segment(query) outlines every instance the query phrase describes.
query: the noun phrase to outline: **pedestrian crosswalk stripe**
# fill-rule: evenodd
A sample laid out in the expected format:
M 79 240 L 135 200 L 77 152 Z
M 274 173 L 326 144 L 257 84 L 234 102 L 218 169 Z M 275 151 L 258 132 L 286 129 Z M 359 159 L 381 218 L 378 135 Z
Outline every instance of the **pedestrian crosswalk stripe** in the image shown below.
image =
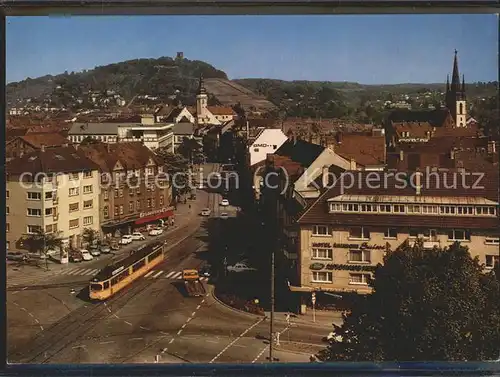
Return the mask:
M 153 278 L 157 278 L 162 274 L 163 274 L 164 271 L 160 271 L 154 275 L 153 274 Z
M 93 275 L 98 273 L 100 270 L 99 269 L 95 269 L 91 271 L 93 272 L 92 273 Z
M 177 273 L 176 271 L 172 271 L 170 272 L 165 276 L 167 279 L 171 277 L 173 275 Z
M 182 276 L 182 272 L 178 272 L 170 278 L 174 279 L 178 279 Z
M 77 275 L 81 273 L 80 269 L 73 269 L 75 270 L 70 270 L 68 273 L 68 275 Z
M 145 276 L 145 277 L 149 277 L 151 275 L 156 271 L 152 270 L 148 272 Z
M 83 271 L 82 274 L 85 275 L 90 275 L 92 273 L 93 269 L 87 269 Z

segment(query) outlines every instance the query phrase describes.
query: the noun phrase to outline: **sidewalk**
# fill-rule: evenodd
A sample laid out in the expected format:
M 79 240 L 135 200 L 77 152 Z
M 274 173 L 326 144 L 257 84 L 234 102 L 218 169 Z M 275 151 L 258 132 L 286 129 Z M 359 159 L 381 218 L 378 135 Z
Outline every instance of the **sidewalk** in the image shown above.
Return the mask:
M 305 315 L 290 313 L 290 324 L 303 324 L 311 326 L 316 326 L 324 328 L 333 330 L 333 324 L 341 325 L 343 321 L 341 312 L 332 311 L 316 310 L 314 316 L 312 310 L 308 310 Z M 287 312 L 274 312 L 274 321 L 279 322 L 286 323 Z M 270 312 L 265 312 L 266 316 L 270 317 Z

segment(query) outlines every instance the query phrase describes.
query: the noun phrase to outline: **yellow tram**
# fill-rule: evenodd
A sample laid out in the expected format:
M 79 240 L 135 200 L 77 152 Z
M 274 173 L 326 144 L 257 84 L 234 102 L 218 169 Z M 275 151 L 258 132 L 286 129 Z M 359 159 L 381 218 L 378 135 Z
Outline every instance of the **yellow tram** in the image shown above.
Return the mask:
M 105 300 L 112 296 L 119 291 L 149 271 L 164 260 L 164 243 L 156 243 L 142 246 L 130 255 L 122 260 L 107 266 L 96 275 L 90 282 L 89 291 L 90 298 L 94 300 Z

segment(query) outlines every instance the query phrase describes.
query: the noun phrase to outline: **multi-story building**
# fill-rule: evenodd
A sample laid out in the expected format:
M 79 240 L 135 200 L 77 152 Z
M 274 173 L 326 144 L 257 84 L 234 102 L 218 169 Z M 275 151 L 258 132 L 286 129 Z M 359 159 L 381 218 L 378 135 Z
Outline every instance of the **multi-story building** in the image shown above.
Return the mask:
M 85 138 L 90 138 L 107 143 L 128 142 L 140 142 L 152 150 L 159 148 L 165 148 L 173 152 L 174 148 L 174 144 L 173 123 L 155 123 L 155 115 L 141 115 L 141 123 L 74 123 L 68 133 L 68 139 L 74 143 L 81 143 Z
M 85 228 L 99 230 L 99 197 L 100 191 L 98 166 L 84 155 L 81 150 L 70 146 L 57 147 L 46 149 L 42 145 L 41 149 L 11 160 L 7 165 L 7 244 L 9 249 L 24 249 L 23 240 L 40 230 L 46 233 L 56 233 L 58 237 L 62 238 L 64 243 L 73 247 L 81 247 L 82 239 L 82 234 Z
M 164 164 L 153 152 L 141 143 L 137 142 L 125 142 L 113 144 L 98 143 L 80 147 L 85 156 L 98 165 L 101 173 L 100 219 L 103 233 L 109 237 L 117 233 L 128 234 L 135 229 L 173 216 L 173 209 L 170 205 L 172 198 L 172 186 L 164 170 Z
M 394 250 L 406 240 L 413 242 L 422 238 L 424 248 L 446 247 L 457 241 L 468 247 L 472 256 L 477 256 L 487 270 L 499 261 L 498 169 L 475 170 L 462 168 L 413 173 L 391 171 L 377 172 L 345 172 L 345 178 L 329 189 L 314 203 L 305 210 L 298 220 L 300 231 L 298 285 L 290 287 L 292 291 L 304 292 L 321 291 L 371 293 L 368 281 L 376 265 L 382 262 L 387 250 Z M 481 182 L 476 181 L 481 176 Z
M 7 142 L 5 147 L 6 149 L 6 161 L 18 157 L 20 157 L 24 154 L 33 152 L 42 148 L 42 146 L 45 148 L 57 147 L 68 144 L 68 140 L 62 135 L 57 133 L 30 133 L 23 136 L 19 136 Z

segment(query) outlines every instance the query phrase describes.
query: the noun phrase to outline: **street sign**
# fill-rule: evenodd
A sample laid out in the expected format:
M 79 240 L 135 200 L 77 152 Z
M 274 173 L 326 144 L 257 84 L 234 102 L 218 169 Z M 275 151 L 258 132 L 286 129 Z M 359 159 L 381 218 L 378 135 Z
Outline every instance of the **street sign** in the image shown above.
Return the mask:
M 312 298 L 311 296 L 312 302 L 314 305 L 316 301 L 316 296 L 315 292 L 312 292 Z

